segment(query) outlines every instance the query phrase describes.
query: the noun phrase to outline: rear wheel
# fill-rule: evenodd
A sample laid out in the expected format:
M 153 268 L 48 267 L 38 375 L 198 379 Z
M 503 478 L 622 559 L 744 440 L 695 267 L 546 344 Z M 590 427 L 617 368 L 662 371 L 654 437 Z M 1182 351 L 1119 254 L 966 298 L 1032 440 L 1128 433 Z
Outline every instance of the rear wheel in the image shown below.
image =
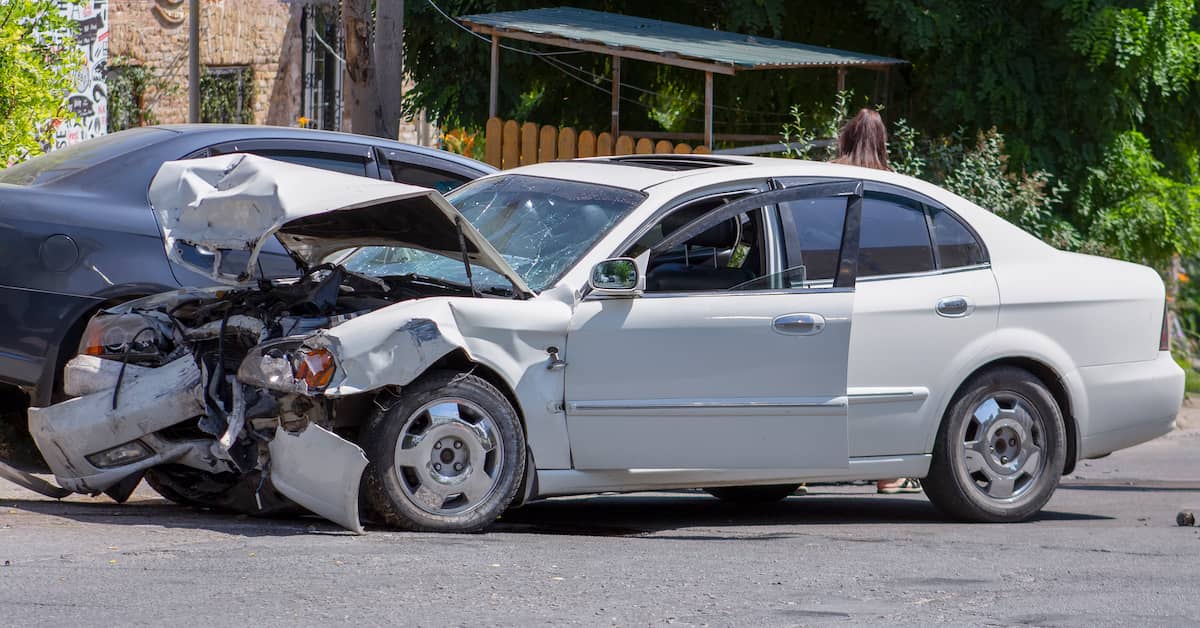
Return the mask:
M 414 531 L 476 532 L 492 523 L 513 502 L 525 469 L 526 453 L 523 429 L 515 411 L 503 394 L 485 380 L 474 375 L 441 371 L 430 373 L 404 389 L 401 399 L 386 411 L 378 413 L 366 427 L 363 439 L 370 463 L 366 473 L 365 495 L 370 505 L 389 525 Z
M 787 484 L 785 485 L 745 486 L 725 487 L 717 487 L 705 489 L 711 495 L 723 501 L 744 504 L 760 504 L 780 501 L 791 495 L 799 488 L 800 484 Z
M 1063 415 L 1051 393 L 1039 379 L 1027 371 L 1013 367 L 1001 367 L 979 374 L 967 383 L 951 403 L 940 428 L 933 452 L 929 475 L 922 484 L 932 503 L 945 513 L 960 520 L 982 522 L 1015 522 L 1030 519 L 1045 505 L 1058 485 L 1065 462 L 1066 438 Z

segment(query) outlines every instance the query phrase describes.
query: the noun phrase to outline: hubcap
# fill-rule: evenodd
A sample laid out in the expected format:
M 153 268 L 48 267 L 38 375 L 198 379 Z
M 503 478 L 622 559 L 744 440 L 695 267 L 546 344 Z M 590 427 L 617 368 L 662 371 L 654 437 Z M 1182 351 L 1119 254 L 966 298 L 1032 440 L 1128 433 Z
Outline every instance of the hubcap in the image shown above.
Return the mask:
M 394 472 L 401 488 L 412 503 L 427 512 L 437 515 L 460 514 L 471 510 L 485 502 L 495 490 L 503 464 L 504 451 L 495 420 L 478 405 L 461 398 L 444 398 L 427 403 L 412 414 L 402 428 L 395 452 Z
M 1045 431 L 1043 418 L 1030 402 L 1016 393 L 1000 392 L 986 398 L 975 407 L 970 417 L 964 423 L 958 439 L 961 460 L 976 489 L 985 496 L 996 501 L 1010 502 L 1020 497 L 1030 490 L 1045 470 L 1046 459 L 1043 453 Z

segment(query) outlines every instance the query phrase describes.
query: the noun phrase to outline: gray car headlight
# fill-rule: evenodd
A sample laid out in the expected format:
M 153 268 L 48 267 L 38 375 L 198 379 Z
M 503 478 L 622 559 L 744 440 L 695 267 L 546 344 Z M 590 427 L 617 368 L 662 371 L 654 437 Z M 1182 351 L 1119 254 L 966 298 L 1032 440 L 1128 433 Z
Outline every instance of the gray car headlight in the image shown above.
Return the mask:
M 303 339 L 289 338 L 261 344 L 252 349 L 244 359 L 238 369 L 238 379 L 244 383 L 282 392 L 309 394 L 321 392 L 328 386 L 337 370 L 336 361 L 328 349 L 303 346 Z

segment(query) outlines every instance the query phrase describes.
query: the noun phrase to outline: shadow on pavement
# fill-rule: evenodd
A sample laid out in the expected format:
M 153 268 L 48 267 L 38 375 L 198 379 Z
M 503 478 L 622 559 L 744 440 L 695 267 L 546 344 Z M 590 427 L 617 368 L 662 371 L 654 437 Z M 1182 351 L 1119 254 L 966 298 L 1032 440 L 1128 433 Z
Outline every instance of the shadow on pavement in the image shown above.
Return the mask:
M 813 526 L 846 525 L 848 531 L 859 525 L 908 523 L 962 525 L 941 515 L 923 496 L 882 496 L 858 494 L 834 494 L 794 496 L 780 502 L 757 505 L 741 505 L 722 502 L 701 492 L 585 496 L 538 501 L 507 513 L 487 532 L 595 536 L 636 536 L 693 528 L 744 528 L 743 532 L 679 537 L 690 539 L 734 540 L 788 538 L 797 534 L 775 531 L 765 533 L 752 530 L 757 526 Z M 161 499 L 141 499 L 121 505 L 99 499 L 95 501 L 32 499 L 2 499 L 0 507 L 17 509 L 81 522 L 108 525 L 142 525 L 195 529 L 245 536 L 335 535 L 352 534 L 333 524 L 314 516 L 257 517 L 190 508 Z M 1043 511 L 1034 521 L 1102 520 L 1111 518 L 1089 514 Z M 386 530 L 369 524 L 367 530 Z
M 44 515 L 64 518 L 79 522 L 107 525 L 149 525 L 170 528 L 198 529 L 244 536 L 283 536 L 314 534 L 349 535 L 353 534 L 322 518 L 294 516 L 258 517 L 198 509 L 175 504 L 164 499 L 144 499 L 121 504 L 104 501 L 76 501 L 71 499 L 58 501 L 45 499 L 0 499 L 0 508 L 23 510 Z
M 921 496 L 912 497 L 863 495 L 793 496 L 781 502 L 759 505 L 739 505 L 724 503 L 700 493 L 680 493 L 673 495 L 609 495 L 555 499 L 533 503 L 505 514 L 492 531 L 505 532 L 591 536 L 633 536 L 694 527 L 723 527 L 847 525 L 849 529 L 857 525 L 909 523 L 962 525 L 946 517 Z M 1110 517 L 1089 514 L 1043 511 L 1033 521 L 1106 520 Z M 793 536 L 786 533 L 749 533 L 710 537 L 716 539 L 775 538 Z M 689 540 L 710 536 L 688 536 Z
M 1105 491 L 1128 492 L 1172 492 L 1176 491 L 1191 492 L 1200 492 L 1200 482 L 1186 481 L 1140 480 L 1103 480 L 1099 481 L 1077 480 L 1076 481 L 1060 483 L 1058 490 Z

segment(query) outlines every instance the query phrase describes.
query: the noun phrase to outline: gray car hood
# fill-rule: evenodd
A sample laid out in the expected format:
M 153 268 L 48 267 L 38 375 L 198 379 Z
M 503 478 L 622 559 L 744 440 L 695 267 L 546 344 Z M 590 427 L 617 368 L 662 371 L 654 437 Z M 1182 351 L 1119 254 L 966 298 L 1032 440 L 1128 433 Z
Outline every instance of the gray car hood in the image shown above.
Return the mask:
M 412 247 L 458 259 L 462 256 L 460 244 L 463 240 L 471 263 L 498 272 L 510 280 L 517 291 L 527 294 L 531 291 L 489 242 L 435 190 L 302 166 L 245 154 L 233 154 L 207 158 L 165 162 L 150 185 L 149 198 L 162 231 L 169 259 L 230 286 L 254 284 L 254 269 L 263 246 L 273 236 L 296 257 L 313 267 L 333 253 L 353 247 L 375 245 Z M 184 255 L 189 246 L 213 257 L 210 265 L 196 264 L 197 255 Z M 222 263 L 227 256 L 236 263 Z

